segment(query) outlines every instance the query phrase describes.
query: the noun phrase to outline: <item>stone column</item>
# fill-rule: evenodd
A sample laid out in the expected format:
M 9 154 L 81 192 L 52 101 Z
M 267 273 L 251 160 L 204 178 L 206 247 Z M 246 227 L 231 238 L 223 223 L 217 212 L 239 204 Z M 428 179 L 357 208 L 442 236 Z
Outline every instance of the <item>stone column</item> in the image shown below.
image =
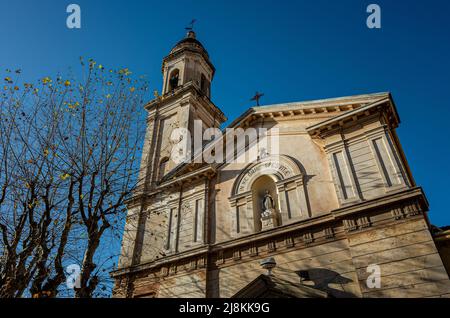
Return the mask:
M 246 217 L 244 221 L 243 219 L 241 223 L 243 229 L 242 233 L 249 234 L 255 232 L 255 220 L 254 216 L 253 197 L 252 192 L 250 192 L 246 197 L 245 213 Z
M 296 180 L 296 189 L 299 200 L 300 208 L 300 218 L 304 218 L 311 217 L 311 212 L 310 212 L 308 204 L 304 185 L 303 181 L 303 177 L 302 179 Z
M 333 179 L 340 204 L 359 201 L 361 197 L 356 177 L 350 163 L 351 161 L 345 144 L 343 140 L 326 147 L 325 150 L 328 155 L 328 160 L 332 171 Z
M 232 237 L 237 237 L 239 233 L 239 209 L 237 204 L 237 200 L 232 200 L 230 203 L 230 204 L 232 208 L 231 223 L 231 233 L 230 233 Z
M 278 196 L 280 205 L 279 210 L 280 208 L 281 223 L 284 224 L 288 222 L 292 217 L 291 212 L 288 206 L 288 198 L 287 196 L 286 185 L 282 183 L 280 184 L 276 184 L 278 192 Z

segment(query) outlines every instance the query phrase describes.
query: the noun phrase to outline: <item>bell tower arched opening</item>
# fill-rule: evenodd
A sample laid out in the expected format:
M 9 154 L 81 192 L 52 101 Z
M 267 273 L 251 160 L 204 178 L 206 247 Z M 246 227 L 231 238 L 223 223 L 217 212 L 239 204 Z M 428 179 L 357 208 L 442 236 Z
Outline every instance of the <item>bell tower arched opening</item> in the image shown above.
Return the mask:
M 175 89 L 179 86 L 179 71 L 177 68 L 170 73 L 169 82 L 169 91 L 173 91 Z

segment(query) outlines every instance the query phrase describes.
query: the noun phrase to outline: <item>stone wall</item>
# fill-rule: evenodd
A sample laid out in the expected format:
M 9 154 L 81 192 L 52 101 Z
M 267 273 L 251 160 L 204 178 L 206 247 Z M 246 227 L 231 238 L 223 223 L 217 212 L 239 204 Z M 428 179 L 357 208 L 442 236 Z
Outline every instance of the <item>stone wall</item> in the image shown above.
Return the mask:
M 363 297 L 417 297 L 450 296 L 450 281 L 424 218 L 418 218 L 397 223 L 379 228 L 372 229 L 361 233 L 349 234 L 348 239 L 351 254 Z M 380 265 L 381 275 L 381 288 L 368 288 L 366 282 L 368 276 L 367 267 L 372 264 Z
M 301 270 L 308 270 L 311 280 L 304 283 L 328 292 L 335 297 L 359 297 L 361 296 L 357 279 L 347 241 L 343 239 L 315 246 L 303 248 L 285 248 L 281 246 L 279 249 L 272 252 L 262 250 L 258 256 L 250 257 L 242 256 L 241 260 L 229 260 L 227 264 L 218 268 L 209 273 L 212 277 L 209 282 L 210 294 L 213 297 L 223 297 L 227 298 L 232 296 L 261 274 L 266 272 L 258 263 L 268 255 L 273 255 L 277 263 L 277 265 L 272 274 L 281 279 L 289 281 L 295 284 L 300 284 L 300 278 L 295 272 Z
M 374 210 L 371 205 L 360 208 L 359 213 L 364 213 L 368 221 L 367 225 L 357 221 L 355 227 L 346 226 L 349 215 L 340 210 L 331 215 L 309 220 L 211 246 L 209 250 L 202 250 L 174 255 L 146 268 L 144 264 L 137 268 L 130 285 L 132 292 L 128 297 L 139 297 L 149 295 L 160 297 L 231 297 L 265 271 L 260 266 L 259 262 L 266 257 L 274 257 L 277 265 L 272 274 L 278 278 L 296 284 L 300 284 L 300 279 L 296 272 L 307 271 L 310 279 L 302 283 L 327 292 L 333 297 L 450 297 L 450 280 L 431 236 L 422 205 L 415 197 L 419 192 L 410 190 L 406 193 L 400 193 L 402 200 L 396 199 L 397 204 L 380 206 Z M 370 287 L 366 281 L 372 273 L 369 268 L 374 265 L 380 266 L 380 286 Z M 115 294 L 116 297 L 127 294 L 119 279 Z M 396 209 L 409 212 L 400 219 L 396 213 L 391 212 Z
M 450 275 L 450 231 L 446 230 L 445 232 L 435 236 L 435 238 L 436 246 L 441 257 L 445 268 L 446 268 L 448 274 Z

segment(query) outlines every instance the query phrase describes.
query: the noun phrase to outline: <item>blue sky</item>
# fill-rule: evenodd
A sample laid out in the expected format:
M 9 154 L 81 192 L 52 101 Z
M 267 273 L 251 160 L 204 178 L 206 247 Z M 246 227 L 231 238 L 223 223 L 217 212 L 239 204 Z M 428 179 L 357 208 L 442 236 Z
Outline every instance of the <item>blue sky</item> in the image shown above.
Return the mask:
M 447 123 L 450 113 L 449 92 L 450 84 L 450 24 L 448 20 L 450 1 L 440 1 L 281 1 L 195 1 L 83 0 L 18 0 L 12 1 L 0 0 L 0 68 L 22 68 L 24 79 L 31 81 L 78 66 L 78 56 L 91 57 L 108 67 L 128 67 L 136 74 L 147 74 L 151 88 L 161 89 L 161 61 L 175 43 L 184 36 L 186 24 L 195 17 L 198 21 L 195 27 L 198 38 L 206 47 L 217 70 L 212 86 L 212 99 L 231 120 L 253 105 L 249 100 L 256 90 L 264 91 L 263 104 L 270 104 L 385 91 L 391 91 L 402 119 L 398 133 L 417 183 L 423 187 L 430 202 L 430 217 L 433 224 L 450 225 L 450 213 L 447 207 L 450 153 L 450 128 Z M 78 30 L 66 28 L 66 6 L 71 3 L 80 4 L 82 12 L 82 28 Z M 378 3 L 382 11 L 382 28 L 378 30 L 366 28 L 366 7 L 371 3 Z

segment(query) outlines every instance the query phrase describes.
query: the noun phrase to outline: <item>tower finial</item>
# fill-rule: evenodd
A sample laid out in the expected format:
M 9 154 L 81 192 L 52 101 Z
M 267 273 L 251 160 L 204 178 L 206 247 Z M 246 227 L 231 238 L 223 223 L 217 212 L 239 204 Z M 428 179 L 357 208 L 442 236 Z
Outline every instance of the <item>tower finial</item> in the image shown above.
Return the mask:
M 191 21 L 186 28 L 184 29 L 188 31 L 188 35 L 191 31 L 193 32 L 194 25 L 197 20 L 196 19 L 192 19 Z

